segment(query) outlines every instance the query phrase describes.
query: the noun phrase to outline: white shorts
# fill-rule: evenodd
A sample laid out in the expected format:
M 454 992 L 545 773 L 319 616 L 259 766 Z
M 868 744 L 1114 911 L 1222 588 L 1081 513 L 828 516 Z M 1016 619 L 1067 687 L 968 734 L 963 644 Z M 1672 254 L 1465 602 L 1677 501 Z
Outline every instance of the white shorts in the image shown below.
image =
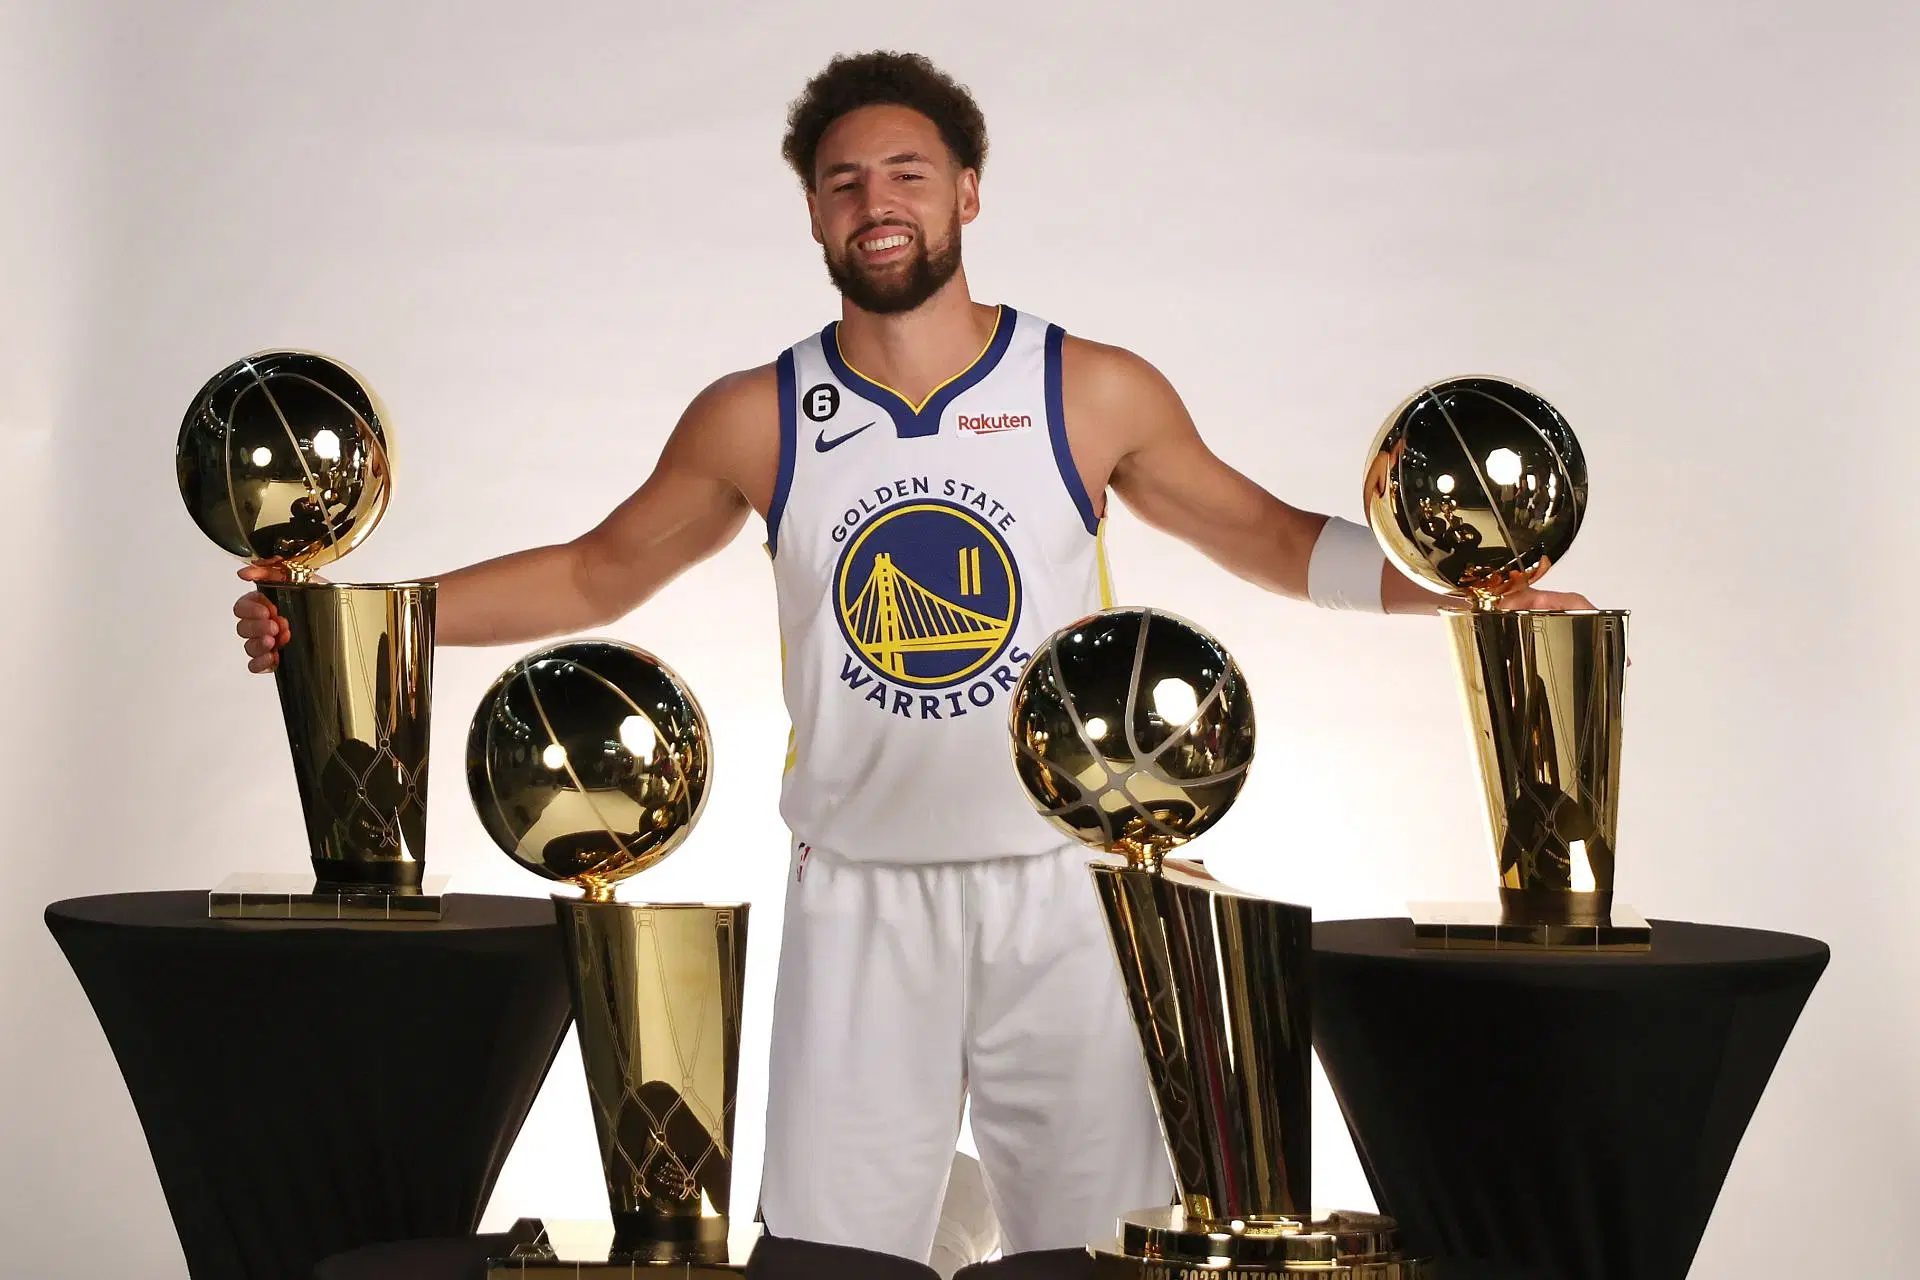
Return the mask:
M 861 863 L 797 844 L 788 887 L 772 1030 L 767 1138 L 760 1210 L 772 1235 L 878 1251 L 925 1262 L 933 1242 L 965 1100 L 971 1099 L 971 1124 L 1006 1253 L 1075 1247 L 1112 1236 L 1120 1213 L 1170 1203 L 1174 1188 L 1139 1048 L 1087 865 L 1093 856 L 1077 846 L 1046 855 L 975 862 L 908 865 Z

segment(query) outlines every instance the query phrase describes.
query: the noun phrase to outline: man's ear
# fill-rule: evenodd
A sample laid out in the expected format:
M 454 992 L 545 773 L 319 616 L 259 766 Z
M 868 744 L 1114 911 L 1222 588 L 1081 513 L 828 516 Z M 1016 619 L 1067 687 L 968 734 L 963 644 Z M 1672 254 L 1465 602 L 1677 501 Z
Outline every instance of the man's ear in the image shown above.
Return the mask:
M 963 168 L 958 175 L 957 182 L 960 220 L 963 225 L 971 223 L 980 213 L 979 178 L 977 171 L 970 168 Z
M 819 219 L 817 204 L 813 192 L 808 190 L 806 197 L 810 227 L 810 232 L 814 241 L 818 244 L 824 245 L 824 238 Z

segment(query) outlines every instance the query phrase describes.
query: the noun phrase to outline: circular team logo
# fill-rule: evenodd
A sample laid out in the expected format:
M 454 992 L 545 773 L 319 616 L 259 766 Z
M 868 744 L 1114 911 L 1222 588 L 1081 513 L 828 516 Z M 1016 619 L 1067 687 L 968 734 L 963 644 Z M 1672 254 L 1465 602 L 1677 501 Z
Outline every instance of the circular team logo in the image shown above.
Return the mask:
M 851 647 L 885 679 L 907 686 L 934 687 L 955 684 L 982 670 L 1001 653 L 1013 633 L 1021 601 L 1017 568 L 1005 542 L 989 523 L 962 507 L 943 501 L 920 499 L 887 510 L 867 524 L 842 553 L 836 577 L 836 604 L 842 630 Z

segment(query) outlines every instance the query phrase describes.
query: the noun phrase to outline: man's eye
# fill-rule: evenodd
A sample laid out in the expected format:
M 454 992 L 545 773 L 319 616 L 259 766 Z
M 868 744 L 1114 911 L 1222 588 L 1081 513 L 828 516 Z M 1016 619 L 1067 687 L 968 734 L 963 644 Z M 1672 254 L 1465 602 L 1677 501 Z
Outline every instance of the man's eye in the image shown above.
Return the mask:
M 837 193 L 850 191 L 856 188 L 859 184 L 857 182 L 849 181 L 833 187 L 833 191 Z
M 903 181 L 921 181 L 923 175 L 909 172 L 897 174 L 896 179 Z

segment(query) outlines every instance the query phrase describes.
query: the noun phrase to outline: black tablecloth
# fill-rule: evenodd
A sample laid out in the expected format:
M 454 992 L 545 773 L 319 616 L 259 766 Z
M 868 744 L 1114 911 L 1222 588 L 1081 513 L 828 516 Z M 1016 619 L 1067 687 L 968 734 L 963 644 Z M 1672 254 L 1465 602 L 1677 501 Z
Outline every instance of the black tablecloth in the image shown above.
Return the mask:
M 308 1280 L 320 1258 L 379 1241 L 470 1234 L 570 1022 L 570 1003 L 551 906 L 546 900 L 450 894 L 441 922 L 398 925 L 208 920 L 204 891 L 102 896 L 55 903 L 45 918 L 96 1011 L 135 1105 L 194 1280 L 282 1277 Z
M 514 1243 L 536 1239 L 538 1220 L 521 1219 L 507 1234 L 456 1239 L 411 1241 L 363 1248 L 325 1261 L 317 1269 L 313 1280 L 486 1280 L 488 1260 L 504 1256 Z M 744 1273 L 746 1280 L 939 1280 L 932 1267 L 901 1258 L 859 1249 L 763 1236 L 754 1248 Z M 1080 1280 L 1083 1270 L 1032 1253 L 1013 1260 L 961 1268 L 957 1280 Z M 660 1266 L 656 1273 L 669 1280 L 685 1275 L 693 1268 Z
M 1407 919 L 1329 921 L 1315 925 L 1315 1043 L 1380 1206 L 1400 1220 L 1409 1249 L 1471 1264 L 1456 1272 L 1531 1280 L 1679 1280 L 1688 1270 L 1743 1132 L 1804 1004 L 1829 960 L 1819 941 L 1780 933 L 1657 921 L 1652 953 L 1604 954 L 1416 951 Z
M 506 1255 L 517 1244 L 534 1239 L 534 1233 L 523 1229 L 526 1219 L 507 1232 L 442 1239 L 413 1240 L 366 1246 L 322 1261 L 313 1272 L 313 1280 L 487 1280 L 487 1262 Z

